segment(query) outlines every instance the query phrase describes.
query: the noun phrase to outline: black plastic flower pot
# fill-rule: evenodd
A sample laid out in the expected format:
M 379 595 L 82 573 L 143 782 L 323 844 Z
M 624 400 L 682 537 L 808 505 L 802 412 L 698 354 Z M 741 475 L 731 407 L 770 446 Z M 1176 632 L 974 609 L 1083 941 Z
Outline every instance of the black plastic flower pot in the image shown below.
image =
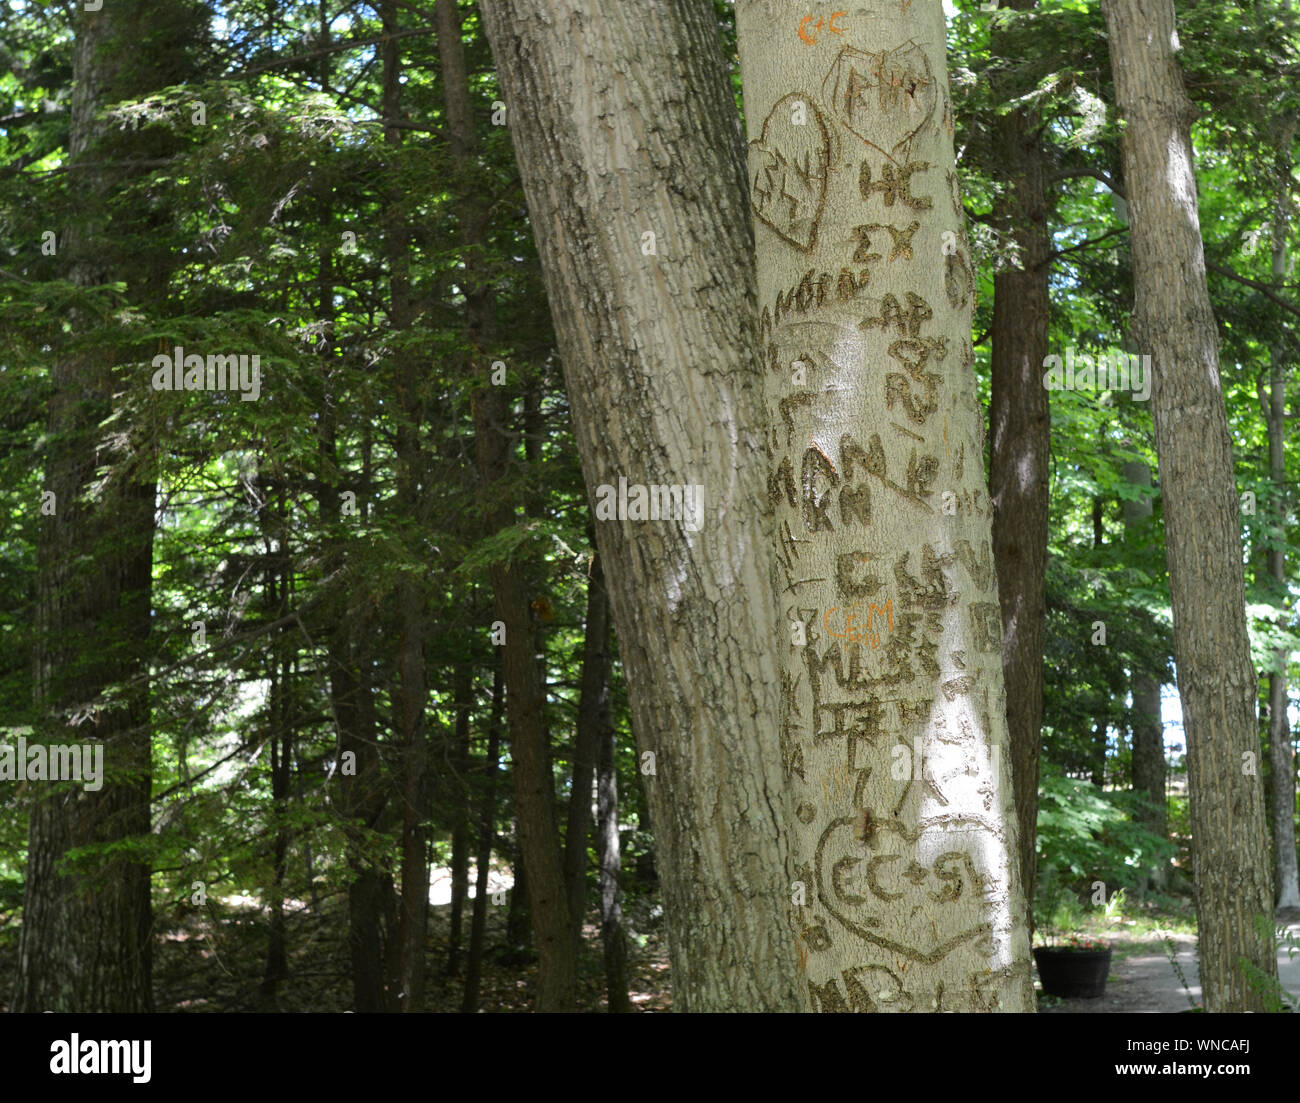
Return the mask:
M 1040 947 L 1033 950 L 1044 993 L 1063 998 L 1097 998 L 1103 995 L 1112 955 L 1111 949 L 1090 950 L 1050 947 Z

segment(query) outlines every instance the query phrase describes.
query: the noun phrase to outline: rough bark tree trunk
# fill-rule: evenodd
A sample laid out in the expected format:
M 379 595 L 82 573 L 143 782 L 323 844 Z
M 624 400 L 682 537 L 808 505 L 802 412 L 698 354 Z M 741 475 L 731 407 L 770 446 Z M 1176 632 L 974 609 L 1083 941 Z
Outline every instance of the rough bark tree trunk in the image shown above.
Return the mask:
M 38 547 L 34 685 L 40 720 L 34 740 L 102 748 L 104 777 L 97 792 L 74 784 L 38 798 L 31 809 L 23 911 L 12 1009 L 27 1012 L 142 1012 L 152 1010 L 150 866 L 127 847 L 89 866 L 60 866 L 68 851 L 149 836 L 152 730 L 148 678 L 155 487 L 153 446 L 143 426 L 121 418 L 119 396 L 148 388 L 147 350 L 101 347 L 73 355 L 58 353 L 50 366 L 51 395 L 47 409 L 42 494 Z M 121 203 L 144 161 L 167 155 L 177 144 L 163 127 L 125 133 L 99 114 L 111 104 L 148 95 L 181 79 L 207 14 L 197 5 L 143 2 L 86 11 L 75 5 L 72 102 L 68 150 L 70 189 L 81 203 L 59 242 L 69 281 L 86 289 L 122 280 L 131 309 L 148 314 L 163 297 L 175 256 L 159 256 L 149 243 L 158 223 L 174 212 Z M 117 325 L 113 317 L 91 317 L 78 308 L 70 317 L 70 335 L 78 338 Z M 123 441 L 102 429 L 111 417 Z M 87 493 L 102 471 L 108 472 L 97 493 Z
M 796 858 L 795 922 L 811 1004 L 820 1011 L 1028 1011 L 1035 1007 L 1006 736 L 1001 617 L 991 542 L 991 508 L 983 474 L 983 429 L 972 368 L 973 274 L 956 176 L 942 6 L 877 2 L 816 20 L 769 0 L 739 0 L 737 22 L 747 121 L 769 435 L 769 500 L 779 527 L 778 622 L 770 627 L 782 664 L 780 730 L 783 763 L 796 806 L 790 825 Z
M 1218 337 L 1207 290 L 1190 131 L 1194 110 L 1186 94 L 1176 53 L 1179 48 L 1172 0 L 1103 0 L 1118 106 L 1125 125 L 1122 143 L 1135 291 L 1133 330 L 1140 345 L 1151 349 L 1154 379 L 1152 397 L 1172 602 L 1175 661 L 1187 741 L 1188 777 L 1201 980 L 1207 1012 L 1263 1010 L 1262 995 L 1251 989 L 1239 961 L 1244 958 L 1271 977 L 1277 974 L 1269 939 L 1257 930 L 1257 916 L 1271 916 L 1273 901 L 1261 778 L 1242 766 L 1259 748 L 1255 724 L 1257 686 L 1247 638 L 1240 530 L 1229 433 L 1218 367 Z
M 674 1007 L 679 1010 L 794 1010 L 800 1006 L 797 960 L 788 924 L 787 813 L 773 723 L 778 707 L 777 663 L 771 637 L 775 619 L 766 563 L 771 532 L 763 507 L 761 379 L 754 356 L 752 238 L 744 208 L 745 176 L 738 128 L 711 6 L 690 0 L 636 0 L 593 13 L 587 0 L 484 0 L 480 7 L 495 57 L 561 351 L 577 441 L 589 494 L 603 485 L 704 485 L 707 494 L 702 527 L 673 522 L 602 521 L 596 525 L 641 754 L 654 754 L 655 774 L 646 776 L 669 931 Z
M 997 145 L 1002 161 L 1006 190 L 994 218 L 1009 231 L 1019 253 L 1016 266 L 995 274 L 992 330 L 990 424 L 991 439 L 990 490 L 993 505 L 992 544 L 1003 624 L 1002 657 L 1007 705 L 1007 732 L 1019 832 L 1022 885 L 1027 906 L 1033 902 L 1043 686 L 1043 644 L 1049 501 L 1050 397 L 1042 381 L 1042 366 L 1048 353 L 1050 314 L 1049 284 L 1051 243 L 1044 154 L 1039 131 L 1042 123 L 1036 111 L 1022 107 L 999 118 Z M 1012 0 L 1002 6 L 1026 12 L 1037 7 L 1037 0 Z M 994 57 L 1007 57 L 995 31 L 990 49 Z

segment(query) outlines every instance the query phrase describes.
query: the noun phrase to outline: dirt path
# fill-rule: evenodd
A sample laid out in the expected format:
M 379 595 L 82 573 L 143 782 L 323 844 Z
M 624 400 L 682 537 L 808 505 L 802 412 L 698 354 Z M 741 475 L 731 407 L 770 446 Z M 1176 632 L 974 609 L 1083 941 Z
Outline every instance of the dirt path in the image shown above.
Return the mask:
M 1177 949 L 1176 960 L 1186 979 L 1186 989 L 1172 967 L 1159 938 L 1148 936 L 1116 944 L 1116 950 L 1134 948 L 1130 956 L 1113 958 L 1104 996 L 1094 999 L 1044 999 L 1040 994 L 1039 1012 L 1044 1013 L 1175 1013 L 1185 1011 L 1201 1000 L 1200 982 L 1194 953 L 1195 936 L 1183 934 L 1173 936 Z M 1285 948 L 1280 951 L 1278 959 L 1279 978 L 1284 989 L 1294 996 L 1300 993 L 1300 952 L 1289 958 Z M 1287 929 L 1300 936 L 1300 922 L 1292 922 Z

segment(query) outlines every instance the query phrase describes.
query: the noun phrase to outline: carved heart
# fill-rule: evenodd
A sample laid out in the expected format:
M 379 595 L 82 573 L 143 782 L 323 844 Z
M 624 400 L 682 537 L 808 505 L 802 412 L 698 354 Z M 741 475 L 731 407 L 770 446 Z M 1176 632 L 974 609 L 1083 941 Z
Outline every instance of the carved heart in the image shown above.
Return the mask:
M 751 200 L 756 216 L 787 242 L 802 252 L 812 252 L 825 201 L 830 160 L 830 137 L 821 113 L 808 95 L 792 92 L 777 103 L 764 122 L 760 137 L 749 144 L 749 164 L 751 183 Z M 801 106 L 806 122 L 793 122 Z
M 838 923 L 864 940 L 916 961 L 933 965 L 961 945 L 991 930 L 981 896 L 982 878 L 972 863 L 970 835 L 989 833 L 991 826 L 977 816 L 962 816 L 952 820 L 923 821 L 914 832 L 891 820 L 882 821 L 865 847 L 854 835 L 854 816 L 832 820 L 820 838 L 814 860 L 818 901 Z M 917 840 L 937 828 L 948 841 L 948 849 L 924 867 L 912 858 Z M 944 917 L 947 939 L 926 938 L 924 923 L 912 921 L 915 914 Z M 893 923 L 886 922 L 888 911 L 893 913 Z
M 914 42 L 883 53 L 870 53 L 847 47 L 840 51 L 824 82 L 822 92 L 832 116 L 863 141 L 892 159 L 932 119 L 938 100 L 938 89 L 926 53 Z

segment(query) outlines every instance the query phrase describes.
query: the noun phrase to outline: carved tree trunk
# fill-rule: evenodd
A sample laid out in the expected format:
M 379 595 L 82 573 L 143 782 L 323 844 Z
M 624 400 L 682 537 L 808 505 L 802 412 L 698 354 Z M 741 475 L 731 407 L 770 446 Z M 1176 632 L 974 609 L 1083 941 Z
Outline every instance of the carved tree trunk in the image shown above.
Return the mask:
M 645 776 L 669 933 L 676 1010 L 798 1010 L 798 966 L 788 921 L 787 814 L 774 728 L 779 696 L 767 560 L 771 529 L 763 516 L 762 405 L 755 352 L 752 259 L 740 134 L 710 5 L 691 0 L 632 0 L 594 12 L 588 0 L 482 0 L 481 11 L 494 54 L 560 346 L 578 446 L 589 491 L 619 483 L 705 486 L 704 522 L 605 520 L 595 526 L 624 664 L 639 751 L 654 754 L 655 773 Z
M 954 162 L 942 6 L 878 1 L 814 20 L 788 5 L 752 0 L 736 5 L 745 100 L 769 429 L 769 501 L 779 527 L 776 579 L 780 619 L 770 629 L 781 663 L 781 747 L 796 814 L 791 826 L 802 896 L 794 912 L 811 1000 L 816 1010 L 1025 1011 L 1034 1007 L 1005 721 L 1002 634 L 982 460 L 983 432 L 972 367 L 973 280 Z
M 1246 630 L 1240 530 L 1230 442 L 1218 369 L 1218 337 L 1206 286 L 1190 131 L 1194 111 L 1183 86 L 1172 0 L 1103 0 L 1118 104 L 1125 123 L 1123 151 L 1135 289 L 1133 329 L 1139 344 L 1151 350 L 1154 376 L 1152 402 L 1167 539 L 1175 658 L 1186 733 L 1194 878 L 1199 929 L 1200 972 L 1207 1012 L 1262 1010 L 1262 995 L 1249 987 L 1239 959 L 1246 958 L 1267 975 L 1276 976 L 1276 960 L 1255 921 L 1272 913 L 1272 888 L 1260 771 L 1243 769 L 1243 756 L 1260 751 L 1255 725 L 1257 687 Z
M 993 503 L 993 551 L 1003 623 L 1002 656 L 1007 705 L 1008 741 L 1019 833 L 1022 878 L 1027 905 L 1033 898 L 1043 686 L 1043 645 L 1049 497 L 1050 422 L 1049 394 L 1042 382 L 1042 365 L 1048 353 L 1050 313 L 1049 282 L 1051 245 L 1040 120 L 1036 111 L 1021 108 L 1000 117 L 997 147 L 1003 159 L 1006 191 L 996 213 L 1020 250 L 1016 267 L 995 274 L 992 334 L 990 424 L 991 435 L 990 492 Z M 1003 6 L 1025 11 L 1036 8 L 1036 0 L 1013 0 Z M 991 47 L 995 57 L 1007 57 L 996 34 Z

